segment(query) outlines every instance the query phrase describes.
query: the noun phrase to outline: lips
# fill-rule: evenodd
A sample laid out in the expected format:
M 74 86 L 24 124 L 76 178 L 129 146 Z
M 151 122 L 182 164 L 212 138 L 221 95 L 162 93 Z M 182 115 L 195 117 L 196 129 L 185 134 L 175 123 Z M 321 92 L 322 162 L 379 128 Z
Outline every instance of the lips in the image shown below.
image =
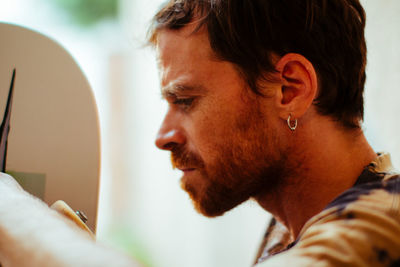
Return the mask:
M 186 150 L 184 146 L 175 146 L 171 151 L 171 162 L 174 169 L 178 169 L 182 171 L 192 171 L 196 169 L 203 168 L 204 164 L 202 160 L 198 154 L 192 153 L 187 150 Z
M 180 167 L 178 167 L 178 169 L 184 172 L 188 172 L 193 171 L 196 169 L 194 168 Z

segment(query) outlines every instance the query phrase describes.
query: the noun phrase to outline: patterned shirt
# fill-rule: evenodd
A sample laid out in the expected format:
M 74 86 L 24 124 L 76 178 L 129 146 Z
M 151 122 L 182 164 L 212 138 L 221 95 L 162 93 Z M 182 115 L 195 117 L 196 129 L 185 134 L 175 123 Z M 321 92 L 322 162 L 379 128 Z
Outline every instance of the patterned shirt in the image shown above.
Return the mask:
M 400 266 L 400 175 L 394 173 L 390 160 L 390 154 L 379 154 L 376 159 L 365 168 L 353 187 L 343 193 L 333 201 L 320 213 L 310 219 L 302 229 L 296 241 L 290 243 L 290 236 L 286 228 L 274 219 L 272 219 L 262 242 L 256 261 L 256 267 L 283 266 Z

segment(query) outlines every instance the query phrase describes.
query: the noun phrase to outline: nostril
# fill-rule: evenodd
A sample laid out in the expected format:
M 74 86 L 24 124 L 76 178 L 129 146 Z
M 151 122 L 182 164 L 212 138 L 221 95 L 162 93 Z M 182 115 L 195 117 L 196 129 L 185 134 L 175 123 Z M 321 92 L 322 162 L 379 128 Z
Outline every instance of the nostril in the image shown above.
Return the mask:
M 159 149 L 166 150 L 170 150 L 178 144 L 171 138 L 168 138 L 165 136 L 158 136 L 155 142 L 155 144 Z
M 174 129 L 167 132 L 159 132 L 158 136 L 157 136 L 155 144 L 160 149 L 166 150 L 170 150 L 177 146 L 177 145 L 181 145 L 185 143 L 185 137 L 182 132 L 182 131 Z
M 170 142 L 166 144 L 163 146 L 163 149 L 168 150 L 173 150 L 175 146 L 176 148 L 177 144 L 178 143 Z

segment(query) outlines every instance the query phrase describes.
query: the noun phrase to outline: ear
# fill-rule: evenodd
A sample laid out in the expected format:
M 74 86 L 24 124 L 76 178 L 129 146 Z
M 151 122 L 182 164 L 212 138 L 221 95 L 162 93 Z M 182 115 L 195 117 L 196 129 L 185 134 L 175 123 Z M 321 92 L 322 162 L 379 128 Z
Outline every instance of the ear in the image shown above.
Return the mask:
M 277 62 L 276 67 L 279 74 L 280 87 L 276 95 L 276 103 L 280 117 L 285 120 L 287 119 L 290 114 L 293 119 L 299 119 L 310 107 L 317 93 L 318 87 L 317 76 L 314 67 L 306 58 L 299 54 L 291 53 L 285 55 Z

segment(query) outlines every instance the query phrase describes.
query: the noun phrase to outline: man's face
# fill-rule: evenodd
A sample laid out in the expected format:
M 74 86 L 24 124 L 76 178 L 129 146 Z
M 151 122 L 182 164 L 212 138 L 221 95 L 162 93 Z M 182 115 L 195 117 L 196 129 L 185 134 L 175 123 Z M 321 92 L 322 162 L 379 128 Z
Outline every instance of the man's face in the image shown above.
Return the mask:
M 164 30 L 159 33 L 157 46 L 162 92 L 169 105 L 168 111 L 157 136 L 156 145 L 161 149 L 170 150 L 173 165 L 184 173 L 181 182 L 182 188 L 188 192 L 197 210 L 209 217 L 221 215 L 251 197 L 275 189 L 285 167 L 286 154 L 279 144 L 279 137 L 273 126 L 276 122 L 269 118 L 273 111 L 268 108 L 268 99 L 251 93 L 233 65 L 229 62 L 216 60 L 213 56 L 206 31 L 201 31 L 192 35 L 193 27 L 188 26 L 178 31 Z

